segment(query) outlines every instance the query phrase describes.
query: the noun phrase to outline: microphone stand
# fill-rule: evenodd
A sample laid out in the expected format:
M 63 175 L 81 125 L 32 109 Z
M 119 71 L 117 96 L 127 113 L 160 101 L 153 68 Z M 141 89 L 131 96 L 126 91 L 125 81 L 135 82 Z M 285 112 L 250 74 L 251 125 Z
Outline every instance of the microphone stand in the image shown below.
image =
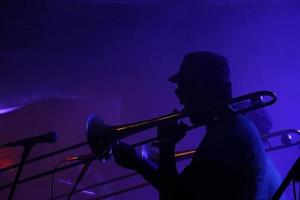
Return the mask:
M 291 181 L 295 181 L 300 182 L 300 158 L 299 156 L 288 173 L 285 178 L 282 182 L 280 186 L 275 193 L 272 198 L 272 200 L 279 200 L 280 198 Z
M 26 160 L 28 157 L 34 145 L 35 144 L 24 144 L 23 147 L 23 152 L 22 152 L 20 164 L 15 177 L 9 194 L 8 200 L 12 200 L 14 193 L 16 189 L 17 183 L 18 182 Z
M 73 186 L 72 189 L 67 198 L 67 200 L 70 200 L 78 185 L 84 176 L 92 162 L 96 159 L 94 158 L 87 160 L 83 163 L 83 166 L 76 180 L 76 181 Z

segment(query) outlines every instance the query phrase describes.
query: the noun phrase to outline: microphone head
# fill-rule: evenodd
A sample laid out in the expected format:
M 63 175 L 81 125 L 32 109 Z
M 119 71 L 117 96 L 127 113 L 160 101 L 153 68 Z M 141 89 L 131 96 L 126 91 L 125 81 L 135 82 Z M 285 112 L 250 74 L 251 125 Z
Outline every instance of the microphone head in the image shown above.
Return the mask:
M 57 140 L 57 136 L 56 132 L 52 131 L 50 131 L 45 134 L 45 138 L 48 143 L 55 143 Z

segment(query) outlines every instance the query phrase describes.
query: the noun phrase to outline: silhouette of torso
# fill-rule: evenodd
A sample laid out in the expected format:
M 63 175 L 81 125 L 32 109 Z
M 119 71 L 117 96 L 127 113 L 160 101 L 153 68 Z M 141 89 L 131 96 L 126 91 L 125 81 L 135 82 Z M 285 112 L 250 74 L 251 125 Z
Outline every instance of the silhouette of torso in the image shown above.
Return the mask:
M 174 199 L 187 199 L 191 200 L 198 199 L 211 200 L 224 199 L 226 200 L 267 199 L 265 172 L 265 155 L 262 144 L 260 140 L 258 132 L 250 120 L 243 116 L 235 116 L 213 122 L 207 126 L 207 133 L 198 148 L 196 153 L 191 162 L 179 176 L 176 188 L 174 194 Z

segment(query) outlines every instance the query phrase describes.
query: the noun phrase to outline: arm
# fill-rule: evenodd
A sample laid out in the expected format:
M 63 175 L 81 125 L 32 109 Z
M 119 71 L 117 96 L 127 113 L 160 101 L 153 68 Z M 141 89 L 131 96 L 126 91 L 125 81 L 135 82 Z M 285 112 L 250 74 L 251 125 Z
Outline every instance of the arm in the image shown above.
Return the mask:
M 143 158 L 135 151 L 133 147 L 127 144 L 123 143 L 119 143 L 119 144 L 113 146 L 113 153 L 116 163 L 125 168 L 126 168 L 137 171 L 139 173 L 152 185 L 157 189 L 159 188 L 158 183 L 159 185 L 158 174 L 158 167 L 152 162 Z
M 159 172 L 160 188 L 160 200 L 170 199 L 174 199 L 172 197 L 176 185 L 178 174 L 176 164 L 175 155 L 175 151 L 176 143 L 180 141 L 186 134 L 187 126 L 182 123 L 178 125 L 176 121 L 172 121 L 162 125 L 158 127 L 158 134 L 160 153 L 160 163 L 158 171 Z
M 177 172 L 175 158 L 175 147 L 176 143 L 184 137 L 186 130 L 186 125 L 182 124 L 178 125 L 177 123 L 174 124 L 167 124 L 158 128 L 158 132 L 160 152 L 160 167 L 159 167 L 149 160 L 143 158 L 137 154 L 133 147 L 124 143 L 115 144 L 113 148 L 113 153 L 116 163 L 123 167 L 139 172 L 146 180 L 156 188 L 160 190 L 161 187 L 168 186 L 166 189 L 167 191 L 171 191 L 169 186 L 173 186 L 177 177 L 178 173 Z M 170 138 L 168 133 L 172 133 Z
M 167 142 L 159 142 L 160 152 L 160 163 L 159 167 L 160 183 L 160 199 L 162 200 L 166 199 L 170 199 L 173 191 L 174 189 L 178 174 L 176 165 L 175 156 L 174 157 L 175 151 L 175 144 Z

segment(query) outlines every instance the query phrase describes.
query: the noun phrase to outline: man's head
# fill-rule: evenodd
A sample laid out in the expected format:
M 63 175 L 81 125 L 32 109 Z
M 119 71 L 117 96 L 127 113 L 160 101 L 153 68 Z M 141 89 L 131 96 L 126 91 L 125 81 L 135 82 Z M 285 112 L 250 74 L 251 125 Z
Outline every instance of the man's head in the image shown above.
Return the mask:
M 177 88 L 175 92 L 179 99 L 181 104 L 184 105 L 185 109 L 188 110 L 200 109 L 206 106 L 217 103 L 226 101 L 231 98 L 231 91 L 230 72 L 227 60 L 226 58 L 219 54 L 211 52 L 193 52 L 186 55 L 183 60 L 180 68 L 178 73 L 173 76 L 169 79 L 172 82 L 177 84 Z

